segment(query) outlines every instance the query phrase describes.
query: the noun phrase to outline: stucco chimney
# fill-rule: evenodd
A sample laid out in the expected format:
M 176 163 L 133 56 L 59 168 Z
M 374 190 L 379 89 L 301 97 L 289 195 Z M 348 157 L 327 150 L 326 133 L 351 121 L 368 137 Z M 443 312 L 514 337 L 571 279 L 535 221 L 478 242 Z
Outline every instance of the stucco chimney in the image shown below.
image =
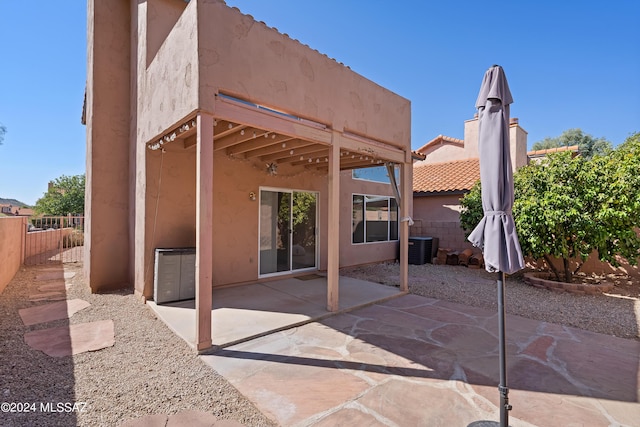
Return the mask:
M 527 165 L 527 137 L 528 133 L 521 127 L 520 127 L 518 118 L 511 118 L 509 127 L 510 145 L 510 155 L 512 163 L 512 167 L 514 172 L 521 167 Z
M 518 118 L 511 118 L 509 126 L 510 148 L 510 152 L 512 167 L 514 172 L 519 168 L 527 164 L 527 133 L 519 124 Z M 476 112 L 473 119 L 466 120 L 464 124 L 464 150 L 466 158 L 479 158 L 478 141 L 478 116 Z
M 464 123 L 464 146 L 465 158 L 479 158 L 478 143 L 478 115 L 476 112 L 473 119 L 467 120 Z

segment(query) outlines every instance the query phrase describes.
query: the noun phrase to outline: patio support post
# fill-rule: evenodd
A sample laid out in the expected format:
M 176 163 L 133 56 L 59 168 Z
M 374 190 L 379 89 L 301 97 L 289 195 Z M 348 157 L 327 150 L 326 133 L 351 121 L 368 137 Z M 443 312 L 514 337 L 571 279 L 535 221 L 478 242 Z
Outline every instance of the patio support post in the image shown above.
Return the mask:
M 404 292 L 408 292 L 408 245 L 409 229 L 410 205 L 412 198 L 412 179 L 411 175 L 412 169 L 412 164 L 405 161 L 400 167 L 401 177 L 401 200 L 400 213 L 402 217 L 400 223 L 400 255 L 399 259 L 400 265 L 400 291 Z
M 340 208 L 339 204 L 340 188 L 340 152 L 339 137 L 335 131 L 332 135 L 333 140 L 329 151 L 328 162 L 328 216 L 327 269 L 327 311 L 334 312 L 339 309 L 339 238 L 340 234 L 339 225 L 339 214 Z
M 197 114 L 197 149 L 196 172 L 196 268 L 195 272 L 196 286 L 196 296 L 195 300 L 196 312 L 196 350 L 203 350 L 212 347 L 211 320 L 212 312 L 212 236 L 213 214 L 213 117 L 205 114 Z

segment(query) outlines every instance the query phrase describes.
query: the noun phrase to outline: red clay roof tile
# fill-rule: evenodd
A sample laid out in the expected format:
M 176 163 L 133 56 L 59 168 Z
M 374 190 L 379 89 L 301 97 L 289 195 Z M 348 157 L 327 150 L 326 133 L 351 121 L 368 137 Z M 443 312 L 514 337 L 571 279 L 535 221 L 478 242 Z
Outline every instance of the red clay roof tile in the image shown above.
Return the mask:
M 464 140 L 451 137 L 443 135 L 439 135 L 418 149 L 416 150 L 418 153 L 422 153 L 432 146 L 440 144 L 451 144 L 455 145 L 464 146 Z
M 428 164 L 417 166 L 413 168 L 413 191 L 428 193 L 470 190 L 473 186 L 480 178 L 480 173 L 479 158 L 448 162 Z
M 564 146 L 546 149 L 531 151 L 527 152 L 527 155 L 531 157 L 536 156 L 543 156 L 552 153 L 567 151 L 571 151 L 577 153 L 579 150 L 579 145 L 574 145 L 572 146 Z

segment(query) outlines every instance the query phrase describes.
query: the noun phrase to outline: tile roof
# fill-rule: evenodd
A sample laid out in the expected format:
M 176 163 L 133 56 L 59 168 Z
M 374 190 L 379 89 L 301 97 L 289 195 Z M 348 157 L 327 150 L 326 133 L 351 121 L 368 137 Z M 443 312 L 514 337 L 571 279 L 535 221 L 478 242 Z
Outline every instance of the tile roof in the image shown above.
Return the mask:
M 553 153 L 567 151 L 571 151 L 577 153 L 579 150 L 579 145 L 574 145 L 570 146 L 564 146 L 546 149 L 531 151 L 527 152 L 528 157 L 535 157 L 544 156 L 548 154 Z
M 451 137 L 442 135 L 439 135 L 415 151 L 422 153 L 429 148 L 433 146 L 446 143 L 455 145 L 464 146 L 464 140 Z
M 458 192 L 469 190 L 472 188 L 476 181 L 480 179 L 480 173 L 479 158 L 448 162 L 428 164 L 417 166 L 413 168 L 413 192 L 424 193 Z

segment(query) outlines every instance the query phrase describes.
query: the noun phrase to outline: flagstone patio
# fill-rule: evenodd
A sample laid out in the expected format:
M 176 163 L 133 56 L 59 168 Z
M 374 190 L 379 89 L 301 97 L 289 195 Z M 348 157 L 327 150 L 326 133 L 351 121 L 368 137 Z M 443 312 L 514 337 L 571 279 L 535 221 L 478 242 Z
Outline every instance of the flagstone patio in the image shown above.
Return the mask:
M 201 356 L 205 362 L 224 376 L 262 411 L 283 426 L 392 425 L 464 426 L 484 420 L 499 420 L 497 313 L 413 295 L 401 297 L 222 349 L 214 354 Z M 514 316 L 507 316 L 508 384 L 510 388 L 510 425 L 515 426 L 559 426 L 578 425 L 601 426 L 636 426 L 640 420 L 639 381 L 640 342 L 622 339 Z

